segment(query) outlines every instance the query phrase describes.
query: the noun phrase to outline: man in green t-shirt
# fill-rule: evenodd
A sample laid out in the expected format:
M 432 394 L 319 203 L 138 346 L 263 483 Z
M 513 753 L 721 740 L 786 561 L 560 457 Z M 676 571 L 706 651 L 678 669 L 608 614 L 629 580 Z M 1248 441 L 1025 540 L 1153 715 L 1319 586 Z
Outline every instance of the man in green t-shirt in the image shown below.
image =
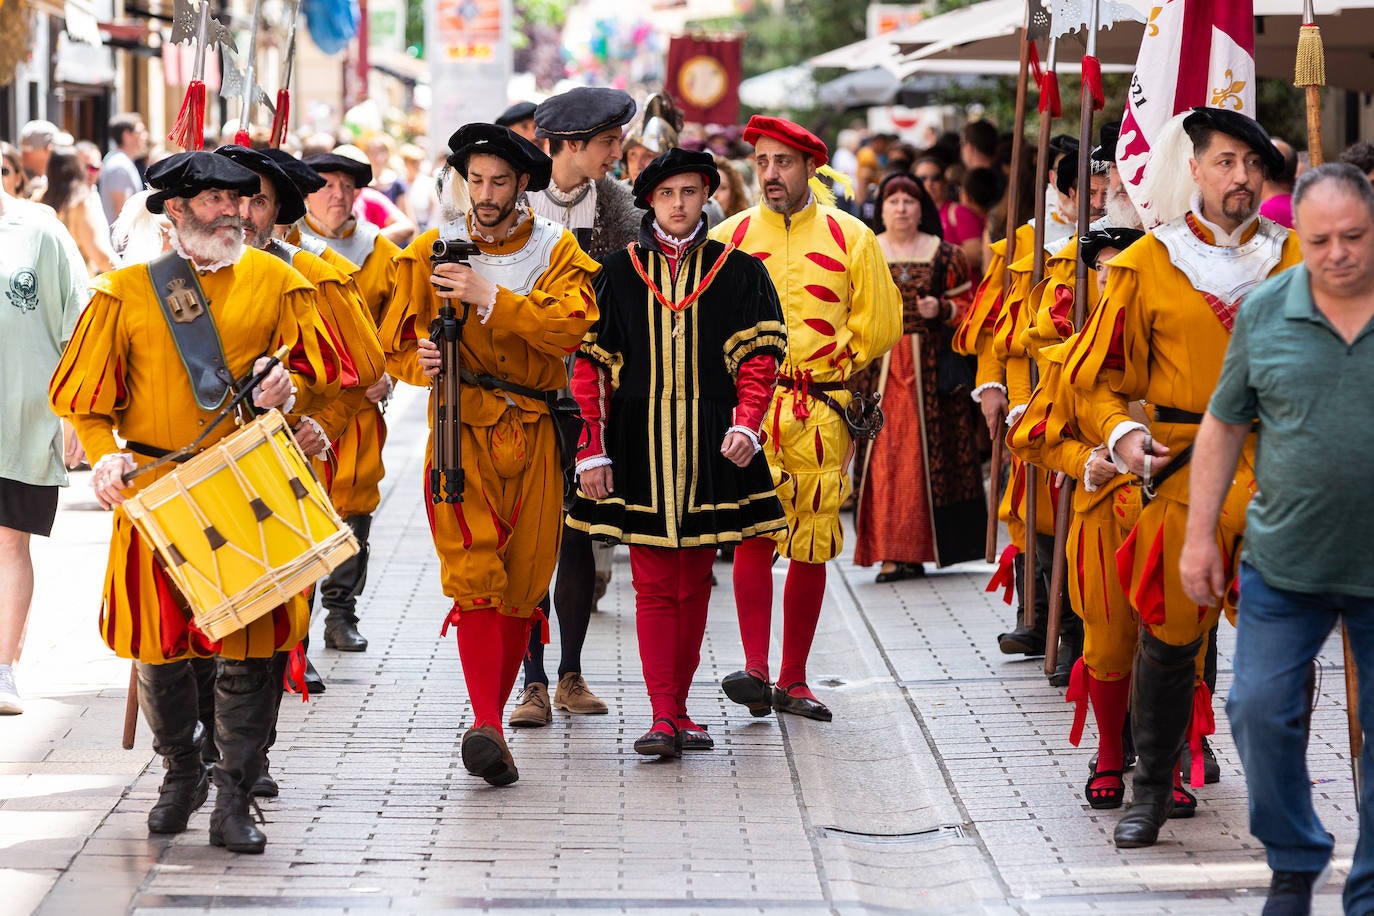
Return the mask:
M 1257 287 L 1240 306 L 1222 372 L 1194 446 L 1187 534 L 1179 563 L 1183 587 L 1200 606 L 1215 604 L 1227 588 L 1215 530 L 1244 442 L 1257 420 L 1259 440 L 1255 473 L 1259 491 L 1249 505 L 1239 581 L 1240 598 L 1233 685 L 1226 705 L 1250 794 L 1250 829 L 1265 845 L 1273 877 L 1265 913 L 1309 913 L 1312 894 L 1329 869 L 1334 841 L 1316 816 L 1306 762 L 1310 708 L 1308 681 L 1312 663 L 1339 619 L 1345 621 L 1357 668 L 1374 672 L 1374 564 L 1369 563 L 1369 545 L 1374 542 L 1374 492 L 1368 484 L 1368 460 L 1374 452 L 1374 418 L 1369 391 L 1374 372 L 1374 188 L 1356 167 L 1336 162 L 1308 171 L 1295 186 L 1292 203 L 1304 262 Z M 1374 847 L 1363 841 L 1373 836 L 1374 790 L 1367 754 L 1362 761 L 1361 837 L 1343 893 L 1346 913 L 1374 912 Z M 1360 678 L 1359 712 L 1364 731 L 1374 730 L 1374 678 Z

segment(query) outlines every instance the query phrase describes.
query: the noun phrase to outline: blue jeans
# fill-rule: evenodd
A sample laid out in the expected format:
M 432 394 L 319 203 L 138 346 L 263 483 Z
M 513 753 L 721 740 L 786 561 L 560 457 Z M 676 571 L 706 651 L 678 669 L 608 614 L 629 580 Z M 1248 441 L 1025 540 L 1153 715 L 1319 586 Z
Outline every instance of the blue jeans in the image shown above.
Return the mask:
M 1241 564 L 1240 599 L 1233 682 L 1226 708 L 1246 778 L 1251 832 L 1264 843 L 1271 870 L 1319 872 L 1332 856 L 1333 842 L 1316 815 L 1306 758 L 1310 713 L 1306 687 L 1312 662 L 1340 618 L 1345 620 L 1356 665 L 1364 673 L 1359 686 L 1360 721 L 1367 734 L 1374 735 L 1374 598 L 1332 594 L 1304 594 L 1271 587 L 1249 564 Z M 1374 798 L 1374 742 L 1366 742 L 1361 760 L 1362 790 L 1359 839 L 1344 893 L 1345 911 L 1350 914 L 1374 913 Z

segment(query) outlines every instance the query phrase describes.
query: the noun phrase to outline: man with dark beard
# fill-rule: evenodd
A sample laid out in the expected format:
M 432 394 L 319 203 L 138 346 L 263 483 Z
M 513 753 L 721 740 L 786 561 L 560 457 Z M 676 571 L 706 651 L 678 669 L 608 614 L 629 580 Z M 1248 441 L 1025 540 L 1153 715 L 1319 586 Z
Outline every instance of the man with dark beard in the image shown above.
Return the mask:
M 1190 211 L 1159 226 L 1114 258 L 1101 299 L 1064 361 L 1068 384 L 1085 391 L 1093 426 L 1105 434 L 1109 455 L 1119 470 L 1141 476 L 1145 506 L 1117 558 L 1131 605 L 1142 626 L 1132 667 L 1132 729 L 1138 755 L 1131 805 L 1115 830 L 1115 844 L 1126 849 L 1153 845 L 1177 801 L 1186 806 L 1189 798 L 1173 790 L 1185 741 L 1191 747 L 1193 785 L 1203 782 L 1201 742 L 1212 717 L 1193 713 L 1210 710 L 1210 693 L 1196 665 L 1202 643 L 1224 605 L 1233 606 L 1234 594 L 1229 588 L 1244 527 L 1245 509 L 1254 490 L 1254 436 L 1250 436 L 1227 493 L 1216 536 L 1223 558 L 1227 593 L 1204 605 L 1190 597 L 1180 581 L 1179 564 L 1188 506 L 1188 458 L 1220 371 L 1240 301 L 1263 280 L 1301 260 L 1296 235 L 1257 214 L 1264 177 L 1282 168 L 1281 157 L 1262 127 L 1247 116 L 1226 110 L 1198 107 L 1182 122 L 1192 146 L 1191 173 L 1196 188 Z M 1131 418 L 1127 406 L 1137 399 L 1153 405 L 1153 425 L 1148 428 Z
M 434 455 L 432 436 L 426 463 L 426 502 L 446 596 L 452 600 L 440 634 L 453 627 L 475 721 L 462 737 L 461 752 L 466 770 L 496 786 L 510 785 L 520 777 L 503 736 L 502 718 L 554 568 L 560 546 L 563 476 L 550 404 L 557 391 L 569 384 L 565 358 L 577 350 L 597 311 L 590 278 L 600 269 L 563 227 L 531 214 L 522 195 L 548 185 L 551 162 L 541 150 L 504 127 L 475 123 L 460 128 L 450 139 L 449 164 L 466 179 L 472 203 L 469 215 L 418 236 L 399 257 L 397 287 L 380 333 L 392 373 L 415 385 L 428 385 L 441 369 L 460 374 L 460 451 L 464 480 L 461 502 L 432 502 L 428 471 Z M 426 336 L 445 300 L 465 316 L 460 338 L 460 366 L 443 366 L 438 346 Z M 474 243 L 480 252 L 465 263 L 429 263 L 433 245 L 438 240 Z
M 139 702 L 168 770 L 147 824 L 151 833 L 180 833 L 208 793 L 198 722 L 197 683 L 188 659 L 219 656 L 213 716 L 219 758 L 211 772 L 218 791 L 209 833 L 211 844 L 242 853 L 262 853 L 266 840 L 249 813 L 249 793 L 259 773 L 277 691 L 271 676 L 271 656 L 296 646 L 308 627 L 308 604 L 299 596 L 216 642 L 190 624 L 187 606 L 120 505 L 130 494 L 171 471 L 171 463 L 126 485 L 121 475 L 197 438 L 230 396 L 228 382 L 265 368 L 267 354 L 286 346 L 290 355 L 264 379 L 252 396 L 257 407 L 309 412 L 338 396 L 341 361 L 311 301 L 311 290 L 299 273 L 265 252 L 245 248 L 239 198 L 259 191 L 259 176 L 223 157 L 198 151 L 174 155 L 150 168 L 148 209 L 170 220 L 172 251 L 151 262 L 111 271 L 93 281 L 94 294 L 50 383 L 50 407 L 73 424 L 93 464 L 92 486 L 101 505 L 116 511 L 100 621 L 101 636 L 117 655 L 138 660 Z M 220 362 L 227 373 L 191 371 Z M 214 433 L 222 439 L 234 430 L 223 423 Z M 127 443 L 120 451 L 115 433 Z
M 273 237 L 277 225 L 290 225 L 306 213 L 300 188 L 267 153 L 233 145 L 216 149 L 216 153 L 256 173 L 261 181 L 256 193 L 241 197 L 241 215 L 248 246 L 265 251 L 297 269 L 314 288 L 314 303 L 341 358 L 341 394 L 333 403 L 321 403 L 312 413 L 287 417 L 302 450 L 314 460 L 314 470 L 329 490 L 341 518 L 351 518 L 346 501 L 342 507 L 332 491 L 341 479 L 348 481 L 353 466 L 337 448 L 358 413 L 370 404 L 370 392 L 385 375 L 385 361 L 374 323 L 352 277 L 326 262 L 320 255 Z M 355 602 L 366 578 L 367 544 L 364 530 L 358 553 L 341 564 L 325 579 L 319 591 L 342 590 Z M 279 792 L 265 756 L 261 774 L 253 789 L 254 796 L 275 797 Z M 274 678 L 280 684 L 287 667 L 287 653 L 277 654 Z M 275 723 L 266 750 L 271 748 L 276 736 Z M 339 485 L 340 492 L 349 493 L 347 485 Z M 355 521 L 351 526 L 357 536 L 359 528 Z

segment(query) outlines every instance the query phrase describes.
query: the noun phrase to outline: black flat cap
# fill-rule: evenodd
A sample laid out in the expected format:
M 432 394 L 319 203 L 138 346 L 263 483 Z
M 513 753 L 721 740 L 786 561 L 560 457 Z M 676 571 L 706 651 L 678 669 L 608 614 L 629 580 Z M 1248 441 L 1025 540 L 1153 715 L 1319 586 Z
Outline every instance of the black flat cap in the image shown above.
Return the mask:
M 1097 259 L 1104 250 L 1109 248 L 1123 250 L 1145 235 L 1144 231 L 1138 229 L 1114 227 L 1094 230 L 1079 239 L 1079 255 L 1089 268 L 1096 269 Z
M 449 139 L 450 154 L 446 162 L 467 179 L 469 158 L 473 155 L 491 155 L 503 159 L 518 173 L 529 176 L 526 191 L 538 191 L 548 186 L 551 176 L 552 160 L 534 144 L 505 127 L 489 123 L 475 122 L 460 127 Z
M 606 131 L 621 127 L 634 118 L 637 106 L 633 98 L 624 91 L 602 87 L 578 87 L 548 99 L 538 106 L 535 112 L 536 135 L 541 138 L 584 141 Z
M 287 173 L 261 151 L 235 145 L 226 145 L 215 150 L 215 155 L 222 156 L 254 172 L 273 185 L 279 205 L 276 225 L 284 225 L 294 223 L 305 215 L 306 209 L 302 193 Z
M 1192 139 L 1196 140 L 1197 132 L 1210 129 L 1240 139 L 1259 155 L 1268 175 L 1276 175 L 1283 171 L 1284 163 L 1282 154 L 1277 150 L 1266 130 L 1255 119 L 1231 110 L 1196 106 L 1183 122 L 1184 129 Z
M 1059 158 L 1054 168 L 1054 183 L 1057 190 L 1061 193 L 1066 195 L 1077 185 L 1079 169 L 1079 158 L 1076 151 L 1072 153 L 1066 153 Z
M 497 126 L 509 127 L 526 120 L 534 119 L 537 106 L 533 102 L 523 101 L 512 105 L 500 114 L 494 121 Z
M 325 153 L 312 156 L 301 161 L 320 175 L 332 172 L 341 172 L 352 176 L 356 187 L 360 188 L 369 185 L 373 179 L 373 173 L 370 164 L 334 153 Z
M 1059 134 L 1051 137 L 1049 143 L 1049 148 L 1052 155 L 1062 155 L 1066 153 L 1077 153 L 1080 144 L 1077 137 L 1067 134 Z
M 148 185 L 155 190 L 147 199 L 146 206 L 151 213 L 163 213 L 165 200 L 175 197 L 191 198 L 207 190 L 231 190 L 250 195 L 259 190 L 259 178 L 256 173 L 221 156 L 201 150 L 175 154 L 159 161 L 148 168 L 146 177 Z
M 674 147 L 653 160 L 642 170 L 634 183 L 633 194 L 635 205 L 642 209 L 651 209 L 650 197 L 655 189 L 665 180 L 678 174 L 695 173 L 702 175 L 707 181 L 707 197 L 711 196 L 720 186 L 720 175 L 712 154 L 702 151 L 691 151 Z
M 1090 155 L 1093 161 L 1115 164 L 1115 156 L 1122 122 L 1118 120 L 1102 123 L 1099 136 L 1099 145 L 1093 149 Z
M 319 173 L 286 151 L 274 148 L 268 148 L 261 151 L 292 179 L 302 195 L 308 195 L 317 191 L 324 187 L 326 182 Z

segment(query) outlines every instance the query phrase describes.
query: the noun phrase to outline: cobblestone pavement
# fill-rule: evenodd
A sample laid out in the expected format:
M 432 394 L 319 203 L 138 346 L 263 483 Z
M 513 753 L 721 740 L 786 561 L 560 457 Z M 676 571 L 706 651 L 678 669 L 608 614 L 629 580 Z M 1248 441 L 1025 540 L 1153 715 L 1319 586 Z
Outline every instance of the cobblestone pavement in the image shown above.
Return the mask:
M 129 669 L 98 642 L 94 622 L 109 525 L 79 475 L 64 496 L 54 540 L 37 543 L 38 593 L 19 678 L 29 711 L 0 720 L 0 913 L 364 912 L 674 913 L 1258 913 L 1268 878 L 1261 847 L 1247 832 L 1243 781 L 1217 700 L 1222 782 L 1202 790 L 1197 818 L 1171 822 L 1154 849 L 1117 851 L 1109 841 L 1117 813 L 1091 811 L 1081 797 L 1092 738 L 1077 750 L 1066 742 L 1071 710 L 1033 662 L 997 655 L 995 638 L 1012 614 L 982 590 L 990 568 L 976 563 L 897 584 L 876 585 L 871 571 L 833 563 L 810 680 L 837 716 L 828 726 L 792 717 L 753 719 L 721 695 L 717 680 L 742 664 L 726 564 L 722 563 L 692 709 L 718 742 L 715 752 L 660 763 L 635 756 L 630 744 L 650 723 L 636 654 L 628 559 L 619 551 L 613 582 L 593 621 L 583 666 L 591 687 L 611 705 L 607 717 L 556 717 L 549 728 L 511 732 L 522 780 L 510 789 L 495 790 L 464 773 L 455 745 L 469 714 L 454 642 L 437 636 L 445 607 L 418 489 L 425 410 L 417 392 L 407 391 L 393 404 L 384 501 L 373 528 L 373 561 L 360 624 L 372 645 L 364 655 L 314 651 L 329 691 L 307 704 L 286 700 L 273 764 L 283 795 L 263 804 L 269 844 L 263 856 L 235 856 L 207 845 L 208 805 L 177 838 L 149 838 L 144 822 L 161 776 L 145 725 L 132 752 L 118 747 Z M 1337 876 L 1317 898 L 1317 913 L 1335 913 L 1356 835 L 1338 646 L 1328 647 L 1309 757 L 1321 815 L 1337 839 Z M 1223 628 L 1219 694 L 1229 683 L 1230 632 Z

